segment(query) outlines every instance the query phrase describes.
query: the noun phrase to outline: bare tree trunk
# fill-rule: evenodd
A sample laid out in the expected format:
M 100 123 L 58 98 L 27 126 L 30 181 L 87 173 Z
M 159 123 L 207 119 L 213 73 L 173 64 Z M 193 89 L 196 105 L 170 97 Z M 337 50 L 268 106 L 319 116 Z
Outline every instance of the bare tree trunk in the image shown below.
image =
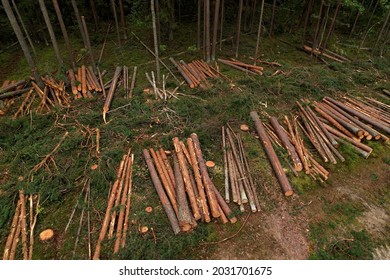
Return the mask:
M 82 38 L 84 45 L 85 48 L 87 48 L 87 45 L 85 35 L 82 24 L 81 19 L 76 2 L 75 0 L 71 0 L 71 1 L 75 14 L 78 24 L 79 28 Z
M 255 53 L 254 59 L 255 57 L 254 63 L 256 66 L 256 61 L 258 57 L 259 44 L 261 35 L 262 19 L 263 18 L 264 4 L 265 0 L 261 0 L 260 12 L 259 23 L 257 37 L 257 39 Z
M 151 11 L 152 15 L 153 33 L 154 39 L 155 55 L 156 63 L 157 79 L 158 83 L 160 80 L 160 74 L 159 55 L 159 51 L 157 33 L 156 21 L 155 8 L 155 0 L 151 0 Z
M 98 17 L 95 4 L 94 1 L 95 0 L 89 0 L 89 1 L 92 11 L 95 24 L 95 32 L 98 28 Z
M 239 4 L 238 17 L 237 22 L 236 45 L 235 57 L 237 58 L 238 57 L 239 43 L 240 39 L 241 25 L 242 14 L 243 4 L 243 0 L 240 0 Z
M 28 64 L 30 67 L 34 78 L 40 88 L 43 89 L 43 84 L 40 76 L 38 73 L 37 68 L 35 65 L 34 59 L 32 57 L 27 45 L 26 41 L 21 30 L 14 14 L 8 0 L 1 0 L 1 2 L 13 29 L 25 56 Z
M 209 62 L 210 62 L 210 0 L 205 0 L 205 11 L 204 15 L 205 19 L 205 41 L 206 61 Z
M 213 30 L 212 50 L 211 55 L 211 60 L 214 61 L 216 56 L 216 50 L 218 31 L 219 14 L 220 6 L 220 0 L 216 0 L 215 3 L 214 17 Z
M 123 0 L 119 0 L 120 13 L 121 17 L 121 21 L 123 36 L 124 40 L 127 40 L 126 23 L 124 9 L 123 4 Z
M 302 45 L 306 44 L 305 43 L 305 39 L 307 27 L 310 15 L 311 15 L 312 0 L 308 0 L 306 11 L 306 13 L 304 25 L 302 37 Z
M 84 16 L 81 16 L 81 18 L 87 42 L 87 48 L 90 55 L 91 60 L 94 72 L 97 73 L 97 70 L 94 57 L 93 54 L 90 42 L 89 37 L 88 31 Z
M 21 25 L 23 29 L 30 46 L 33 51 L 34 55 L 36 55 L 36 51 L 30 36 L 26 28 L 21 16 L 17 7 L 14 0 L 12 0 L 12 3 L 18 18 Z
M 119 46 L 121 46 L 121 42 L 119 28 L 118 20 L 117 15 L 115 4 L 114 0 L 111 0 L 111 5 L 114 18 L 116 26 L 116 30 L 118 42 Z
M 197 49 L 200 50 L 201 48 L 201 14 L 202 8 L 201 10 L 202 4 L 202 0 L 197 0 L 198 7 L 197 16 Z
M 317 40 L 319 35 L 320 27 L 322 16 L 324 4 L 324 1 L 322 0 L 321 2 L 320 9 L 318 17 L 318 19 L 315 32 L 313 39 L 312 50 L 311 54 L 312 56 L 313 52 L 317 46 Z
M 40 8 L 44 17 L 45 22 L 48 29 L 49 33 L 53 46 L 56 56 L 59 66 L 60 69 L 63 63 L 58 46 L 53 28 L 52 27 L 49 17 L 44 1 L 45 0 L 39 0 L 39 2 Z
M 221 5 L 221 15 L 220 32 L 220 50 L 222 50 L 222 45 L 223 33 L 224 17 L 224 0 L 222 0 Z
M 327 34 L 327 36 L 323 44 L 323 49 L 326 49 L 327 45 L 328 42 L 333 32 L 335 24 L 336 19 L 340 9 L 341 4 L 341 0 L 338 0 L 336 8 L 334 15 L 332 19 L 331 26 L 330 24 L 329 30 Z
M 57 0 L 52 0 L 55 10 L 61 29 L 65 42 L 68 52 L 69 60 L 71 67 L 72 67 L 74 71 L 76 68 L 75 60 L 74 59 L 72 47 L 71 47 L 68 35 L 62 16 L 61 11 L 59 7 L 58 2 Z
M 273 0 L 272 11 L 271 18 L 270 29 L 269 33 L 269 37 L 273 37 L 274 22 L 275 16 L 276 4 L 276 0 Z
M 253 0 L 252 5 L 252 10 L 250 24 L 250 31 L 254 30 L 253 29 L 254 21 L 255 21 L 256 9 L 257 0 Z
M 169 11 L 170 15 L 169 18 L 169 41 L 173 41 L 173 33 L 175 18 L 175 1 L 173 0 L 169 0 L 168 3 L 169 7 Z M 198 5 L 198 13 L 199 11 L 199 3 Z M 198 24 L 198 31 L 199 29 L 199 22 Z M 199 19 L 199 14 L 198 16 L 198 21 Z
M 155 4 L 156 21 L 157 34 L 158 42 L 159 47 L 161 43 L 161 36 L 160 19 L 160 15 L 159 0 L 154 0 L 156 1 Z
M 390 14 L 390 8 L 386 16 L 386 18 L 381 29 L 379 34 L 375 43 L 374 48 L 376 48 L 379 42 L 382 37 L 384 31 L 386 27 L 389 20 Z
M 356 15 L 355 19 L 350 32 L 349 36 L 353 36 L 352 35 L 355 30 L 357 23 L 358 20 L 360 16 L 360 11 L 358 11 Z M 366 0 L 362 0 L 362 6 L 364 5 L 365 1 Z
M 326 30 L 329 17 L 330 5 L 331 4 L 328 4 L 325 15 L 324 16 L 322 20 L 320 29 L 319 36 L 318 48 L 321 48 L 324 36 Z
M 372 12 L 371 16 L 367 24 L 367 27 L 364 35 L 360 45 L 359 46 L 358 51 L 360 51 L 360 50 L 363 46 L 367 36 L 370 29 L 370 25 L 374 16 L 375 12 L 380 1 L 381 0 L 378 0 L 375 5 Z

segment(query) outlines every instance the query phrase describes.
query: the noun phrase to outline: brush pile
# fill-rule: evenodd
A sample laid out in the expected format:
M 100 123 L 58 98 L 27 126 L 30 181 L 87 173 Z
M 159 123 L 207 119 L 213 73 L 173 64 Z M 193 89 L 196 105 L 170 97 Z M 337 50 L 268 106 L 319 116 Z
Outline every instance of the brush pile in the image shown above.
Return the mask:
M 371 98 L 365 98 L 361 100 L 351 97 L 343 97 L 341 102 L 329 97 L 325 97 L 322 102 L 311 102 L 304 99 L 305 104 L 297 103 L 299 109 L 298 114 L 290 119 L 286 116 L 284 118 L 287 129 L 281 125 L 275 117 L 270 117 L 270 124 L 261 122 L 256 112 L 250 113 L 255 123 L 258 134 L 261 139 L 273 168 L 286 195 L 291 188 L 279 159 L 271 146 L 282 147 L 289 154 L 289 167 L 297 177 L 299 172 L 303 170 L 315 180 L 328 180 L 329 172 L 316 160 L 311 152 L 305 145 L 302 136 L 304 135 L 323 162 L 335 164 L 346 161 L 344 157 L 339 151 L 340 143 L 348 144 L 360 155 L 367 159 L 374 149 L 360 141 L 381 140 L 388 143 L 390 131 L 390 106 Z
M 210 87 L 208 82 L 206 78 L 216 78 L 221 74 L 202 60 L 195 60 L 188 64 L 181 60 L 179 65 L 171 56 L 170 60 L 174 65 L 188 84 L 190 88 L 194 88 L 200 86 L 204 88 Z
M 118 252 L 120 248 L 124 248 L 126 244 L 126 239 L 129 226 L 129 221 L 132 187 L 132 174 L 134 158 L 133 154 L 130 154 L 131 150 L 129 149 L 128 153 L 123 155 L 122 160 L 118 168 L 116 176 L 116 180 L 111 189 L 109 196 L 105 215 L 101 230 L 98 238 L 93 257 L 94 260 L 100 259 L 101 245 L 106 236 L 110 239 L 115 238 L 114 249 L 114 253 Z
M 237 60 L 235 59 L 226 60 L 224 59 L 218 59 L 219 62 L 226 65 L 238 70 L 239 70 L 248 74 L 255 75 L 263 75 L 264 68 L 263 67 L 245 63 Z
M 32 260 L 33 253 L 34 239 L 34 229 L 37 221 L 37 217 L 39 212 L 39 202 L 40 198 L 39 194 L 35 195 L 25 195 L 22 189 L 19 192 L 19 197 L 13 218 L 10 230 L 5 246 L 3 256 L 3 260 L 13 260 L 19 255 L 17 251 L 18 249 L 18 244 L 21 238 L 22 252 L 22 256 L 23 260 Z M 29 213 L 27 218 L 26 203 L 29 207 Z
M 225 193 L 225 198 L 226 202 L 230 203 L 230 196 L 234 202 L 238 204 L 241 212 L 245 212 L 245 204 L 249 202 L 250 208 L 252 212 L 260 211 L 260 205 L 255 185 L 249 169 L 248 161 L 245 154 L 243 142 L 240 134 L 235 134 L 228 124 L 226 129 L 222 126 L 222 146 L 224 154 Z
M 190 137 L 186 139 L 186 144 L 175 137 L 173 140 L 175 150 L 169 160 L 167 154 L 162 148 L 157 151 L 144 149 L 143 154 L 155 188 L 169 220 L 174 233 L 187 232 L 195 228 L 198 221 L 209 223 L 212 218 L 217 218 L 224 224 L 229 222 L 234 223 L 237 221 L 229 207 L 215 186 L 210 177 L 203 156 L 198 137 L 194 132 Z M 173 160 L 173 169 L 171 163 Z

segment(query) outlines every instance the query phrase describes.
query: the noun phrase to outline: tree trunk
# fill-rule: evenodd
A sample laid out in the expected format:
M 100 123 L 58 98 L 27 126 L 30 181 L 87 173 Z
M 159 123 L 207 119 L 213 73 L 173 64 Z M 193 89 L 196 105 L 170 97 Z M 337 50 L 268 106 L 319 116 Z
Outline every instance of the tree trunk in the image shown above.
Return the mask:
M 390 14 L 390 8 L 386 16 L 386 18 L 381 29 L 379 34 L 375 43 L 374 48 L 376 48 L 379 42 L 382 37 L 384 31 L 386 27 L 389 20 Z
M 256 66 L 256 61 L 258 57 L 259 44 L 261 35 L 262 19 L 263 18 L 264 4 L 265 0 L 261 0 L 260 13 L 259 22 L 257 38 L 255 53 L 254 59 L 255 58 L 254 63 Z
M 98 17 L 95 4 L 94 1 L 95 0 L 89 0 L 90 5 L 91 7 L 94 20 L 95 24 L 95 31 L 97 31 L 98 27 Z
M 302 45 L 306 44 L 305 43 L 306 33 L 308 23 L 311 13 L 312 4 L 312 0 L 308 0 L 308 4 L 307 5 L 305 18 L 303 31 L 302 38 Z
M 151 0 L 151 11 L 152 15 L 153 33 L 154 40 L 155 54 L 156 64 L 157 78 L 157 82 L 161 81 L 160 80 L 160 73 L 159 56 L 159 52 L 158 39 L 156 23 L 155 6 L 155 0 Z
M 197 0 L 198 7 L 197 16 L 197 49 L 200 50 L 201 48 L 201 14 L 202 8 L 201 10 L 202 4 L 202 0 Z
M 205 25 L 205 58 L 207 62 L 210 62 L 210 0 L 205 0 L 205 11 L 204 15 Z
M 36 51 L 32 41 L 28 32 L 23 21 L 18 9 L 16 5 L 14 0 L 12 0 L 12 3 L 18 18 L 21 25 L 25 33 L 27 39 L 31 48 L 33 51 L 34 55 L 36 55 Z
M 317 39 L 319 35 L 319 33 L 321 21 L 323 10 L 324 5 L 324 1 L 322 0 L 321 2 L 320 9 L 318 17 L 318 19 L 315 32 L 313 39 L 312 49 L 311 56 L 317 45 Z
M 59 49 L 55 35 L 54 31 L 51 24 L 47 10 L 45 5 L 44 0 L 39 0 L 39 2 L 40 8 L 44 17 L 45 22 L 48 29 L 49 33 L 53 46 L 56 56 L 59 66 L 60 69 L 63 63 L 60 53 Z
M 273 37 L 274 22 L 275 16 L 276 4 L 276 0 L 273 0 L 272 11 L 271 18 L 270 29 L 269 33 L 269 37 Z
M 216 54 L 216 50 L 218 31 L 219 12 L 220 8 L 220 0 L 216 0 L 215 3 L 214 17 L 213 30 L 212 50 L 211 55 L 211 60 L 214 61 L 215 59 Z
M 250 24 L 250 28 L 249 26 L 250 31 L 253 31 L 253 26 L 255 21 L 256 9 L 257 0 L 253 0 L 252 6 L 252 10 Z
M 370 29 L 370 25 L 374 16 L 375 12 L 380 1 L 381 0 L 378 0 L 375 5 L 372 12 L 371 16 L 367 24 L 366 30 L 360 45 L 359 46 L 358 51 L 360 51 L 360 50 L 363 46 L 367 36 Z
M 349 36 L 353 36 L 352 35 L 355 30 L 357 23 L 358 20 L 360 16 L 360 11 L 358 11 L 356 15 L 355 19 L 350 32 Z M 362 6 L 364 5 L 365 1 L 366 0 L 362 0 Z
M 161 44 L 161 36 L 160 19 L 160 11 L 159 0 L 155 0 L 155 5 L 156 21 L 157 36 L 158 42 L 158 46 L 162 45 Z
M 222 0 L 221 5 L 221 15 L 220 32 L 220 43 L 219 41 L 220 46 L 220 50 L 222 50 L 222 45 L 223 33 L 224 17 L 224 0 Z
M 169 41 L 173 41 L 173 33 L 175 18 L 175 9 L 174 11 L 175 5 L 175 1 L 173 0 L 169 0 L 168 3 L 169 7 L 169 11 L 170 15 L 169 16 Z M 198 5 L 198 13 L 199 11 L 199 3 Z M 199 22 L 198 24 L 198 31 L 199 29 Z M 199 14 L 198 16 L 198 21 L 199 19 Z
M 75 14 L 78 24 L 79 28 L 82 38 L 84 45 L 85 48 L 87 48 L 87 45 L 85 35 L 82 24 L 81 19 L 76 2 L 75 0 L 71 0 L 71 1 Z
M 319 39 L 318 48 L 321 48 L 322 46 L 323 41 L 325 32 L 327 28 L 328 20 L 329 18 L 330 4 L 328 4 L 325 15 L 324 16 L 322 20 L 319 35 Z
M 326 50 L 327 44 L 333 32 L 335 26 L 335 22 L 339 11 L 340 9 L 341 4 L 341 0 L 338 0 L 336 8 L 334 15 L 332 19 L 331 25 L 330 25 L 328 33 L 322 48 Z
M 243 0 L 240 0 L 239 5 L 238 16 L 237 20 L 236 43 L 236 48 L 235 55 L 236 59 L 238 57 L 239 43 L 240 39 L 241 25 L 242 14 L 243 4 Z
M 55 10 L 61 29 L 65 42 L 68 52 L 69 60 L 70 64 L 74 71 L 76 68 L 76 66 L 73 54 L 73 52 L 69 39 L 68 35 L 62 16 L 61 11 L 59 7 L 58 2 L 57 0 L 52 0 Z
M 119 5 L 121 18 L 121 22 L 123 35 L 124 40 L 127 40 L 126 23 L 125 14 L 123 4 L 123 0 L 119 0 Z
M 121 42 L 119 28 L 118 20 L 117 15 L 115 4 L 114 0 L 111 0 L 111 5 L 114 18 L 115 22 L 116 28 L 117 37 L 119 46 L 121 46 Z
M 90 42 L 89 35 L 87 27 L 84 16 L 81 16 L 83 27 L 84 30 L 87 43 L 87 48 L 90 55 L 91 60 L 93 69 L 96 74 L 97 72 L 97 70 L 94 57 L 93 54 Z
M 40 88 L 43 89 L 44 86 L 41 79 L 39 74 L 38 73 L 35 63 L 32 57 L 28 47 L 18 23 L 8 0 L 1 0 L 4 9 L 10 22 L 13 29 L 21 47 L 28 63 L 30 67 L 34 78 Z

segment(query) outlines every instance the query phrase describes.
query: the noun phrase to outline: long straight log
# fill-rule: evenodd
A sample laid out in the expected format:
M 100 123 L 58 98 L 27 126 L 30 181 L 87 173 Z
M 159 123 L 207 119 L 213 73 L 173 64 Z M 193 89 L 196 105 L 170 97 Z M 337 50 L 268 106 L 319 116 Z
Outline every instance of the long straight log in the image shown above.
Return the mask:
M 193 142 L 194 146 L 194 148 L 198 163 L 203 182 L 207 197 L 210 208 L 211 214 L 214 218 L 218 218 L 220 216 L 220 212 L 218 208 L 218 203 L 216 199 L 216 195 L 212 187 L 213 184 L 211 179 L 209 176 L 205 162 L 203 158 L 202 152 L 197 134 L 193 133 L 190 136 Z
M 229 176 L 228 167 L 227 156 L 226 143 L 225 128 L 226 127 L 222 126 L 222 145 L 224 161 L 224 168 L 225 186 L 225 200 L 228 204 L 230 202 L 229 183 Z
M 260 119 L 256 111 L 251 111 L 250 115 L 255 124 L 256 130 L 262 142 L 264 148 L 267 154 L 274 171 L 277 177 L 282 188 L 283 192 L 285 196 L 289 196 L 293 195 L 293 191 L 281 164 L 270 142 L 270 140 Z
M 26 84 L 26 80 L 20 80 L 20 81 L 13 83 L 10 84 L 1 88 L 0 89 L 0 94 L 2 94 L 14 89 L 15 89 L 20 86 Z
M 237 219 L 233 214 L 227 203 L 225 201 L 222 196 L 217 189 L 213 183 L 211 183 L 211 188 L 212 190 L 215 194 L 216 199 L 218 203 L 217 208 L 218 206 L 218 212 L 222 215 L 224 214 L 229 220 L 232 224 L 237 222 Z M 222 213 L 221 211 L 222 209 Z
M 309 106 L 307 109 L 310 114 L 311 115 L 313 119 L 321 130 L 329 140 L 334 147 L 337 148 L 339 147 L 339 144 L 337 142 L 324 127 L 322 124 L 322 122 L 320 122 L 317 116 L 312 110 Z
M 187 144 L 190 157 L 190 163 L 192 167 L 194 174 L 196 184 L 199 196 L 201 208 L 203 213 L 204 217 L 206 223 L 210 222 L 210 213 L 208 208 L 204 185 L 202 181 L 201 174 L 199 169 L 198 162 L 196 155 L 194 144 L 191 138 L 187 138 Z
M 8 98 L 17 96 L 23 94 L 27 92 L 32 88 L 30 86 L 29 88 L 21 89 L 22 90 L 17 90 L 5 93 L 4 94 L 0 94 L 0 100 Z
M 121 73 L 121 67 L 119 66 L 117 66 L 115 71 L 113 79 L 108 93 L 103 108 L 103 118 L 106 123 L 106 114 L 109 110 L 111 102 L 117 86 L 117 83 Z
M 168 172 L 169 177 L 172 183 L 176 190 L 176 184 L 175 179 L 174 172 L 169 161 L 165 152 L 164 149 L 160 148 L 159 152 L 164 164 L 166 169 Z
M 380 129 L 389 134 L 390 134 L 390 127 L 384 125 L 361 113 L 356 110 L 349 107 L 345 105 L 340 102 L 333 99 L 329 97 L 324 98 L 327 100 L 328 100 L 342 109 L 355 116 Z
M 191 225 L 192 223 L 191 213 L 186 196 L 185 188 L 183 178 L 180 169 L 179 163 L 176 155 L 174 153 L 173 157 L 174 165 L 174 172 L 176 185 L 178 208 L 178 219 L 180 227 L 183 232 L 189 231 L 192 227 Z
M 19 193 L 19 197 L 21 205 L 20 216 L 19 221 L 20 219 L 21 233 L 22 237 L 23 255 L 23 259 L 26 260 L 28 259 L 28 255 L 27 238 L 27 230 L 26 219 L 26 215 L 25 198 L 23 190 L 20 190 Z
M 169 220 L 174 233 L 175 234 L 181 233 L 180 232 L 180 226 L 174 211 L 165 193 L 162 185 L 160 179 L 159 179 L 152 160 L 150 155 L 147 149 L 143 149 L 143 155 L 149 170 L 153 183 L 161 202 Z
M 20 200 L 18 200 L 16 209 L 15 210 L 15 214 L 14 214 L 10 230 L 10 232 L 7 239 L 5 247 L 4 246 L 3 260 L 8 260 L 9 258 L 10 253 L 13 240 L 14 240 L 15 235 L 18 224 L 20 224 L 19 220 L 21 205 Z
M 130 167 L 130 172 L 129 174 L 127 183 L 128 187 L 127 199 L 126 204 L 126 210 L 125 217 L 123 225 L 123 230 L 121 240 L 121 247 L 123 248 L 125 247 L 127 234 L 129 223 L 129 218 L 131 202 L 132 184 L 132 175 L 134 159 L 134 155 L 132 153 L 131 158 L 131 162 L 129 163 Z
M 201 217 L 200 210 L 197 203 L 195 194 L 191 184 L 190 177 L 187 166 L 185 160 L 184 154 L 178 138 L 176 136 L 174 139 L 173 137 L 173 142 L 174 146 L 181 172 L 183 177 L 184 183 L 189 200 L 193 214 L 195 220 L 199 220 Z
M 172 63 L 173 63 L 185 80 L 190 87 L 190 88 L 194 88 L 195 86 L 194 82 L 189 78 L 187 74 L 177 62 L 171 57 L 169 58 Z
M 289 140 L 288 137 L 275 117 L 270 117 L 270 122 L 279 138 L 286 149 L 290 155 L 291 158 L 294 164 L 294 169 L 298 172 L 302 171 L 303 167 L 301 160 L 300 160 L 295 148 L 294 147 Z

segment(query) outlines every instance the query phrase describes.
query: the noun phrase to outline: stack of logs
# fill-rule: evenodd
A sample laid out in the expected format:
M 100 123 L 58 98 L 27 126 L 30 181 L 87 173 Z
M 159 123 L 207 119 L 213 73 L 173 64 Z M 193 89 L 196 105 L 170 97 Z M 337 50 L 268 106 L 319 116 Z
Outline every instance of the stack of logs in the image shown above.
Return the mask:
M 195 60 L 190 63 L 186 63 L 182 60 L 180 60 L 180 64 L 178 63 L 171 57 L 170 60 L 174 65 L 183 77 L 190 88 L 194 88 L 200 86 L 204 88 L 210 87 L 206 79 L 209 78 L 217 78 L 220 74 L 219 72 L 202 60 Z
M 325 58 L 330 59 L 337 62 L 342 63 L 346 62 L 350 62 L 351 60 L 345 57 L 338 54 L 327 49 L 322 48 L 320 49 L 318 48 L 314 49 L 311 47 L 307 45 L 304 45 L 303 48 L 304 51 L 310 54 L 313 54 L 317 57 L 322 58 L 320 59 Z
M 249 74 L 256 75 L 263 75 L 264 68 L 263 67 L 245 63 L 237 60 L 235 59 L 226 60 L 224 59 L 219 59 L 217 60 L 223 64 L 224 64 L 233 68 L 244 72 Z
M 73 94 L 75 99 L 84 98 L 93 98 L 91 92 L 103 92 L 103 87 L 102 76 L 99 71 L 97 78 L 91 66 L 87 67 L 84 65 L 80 66 L 82 67 L 78 67 L 76 73 L 71 69 L 68 70 L 68 76 Z
M 222 196 L 216 188 L 209 175 L 203 156 L 198 137 L 194 132 L 186 140 L 187 145 L 176 137 L 173 140 L 175 150 L 172 156 L 173 164 L 173 169 L 166 152 L 162 149 L 157 151 L 144 149 L 143 154 L 147 165 L 155 188 L 172 227 L 174 234 L 178 234 L 181 232 L 187 232 L 196 227 L 199 220 L 209 223 L 212 218 L 219 218 L 223 224 L 229 222 L 234 223 L 238 220 L 233 216 L 232 212 Z
M 226 129 L 222 126 L 222 145 L 224 156 L 225 193 L 225 198 L 226 202 L 230 203 L 230 197 L 232 197 L 233 202 L 237 203 L 240 207 L 240 212 L 245 212 L 245 204 L 249 202 L 250 208 L 252 212 L 260 211 L 260 205 L 255 185 L 249 169 L 248 161 L 245 154 L 243 142 L 240 134 L 235 134 L 228 124 Z
M 37 217 L 39 212 L 39 202 L 40 198 L 39 194 L 35 195 L 25 195 L 22 189 L 19 192 L 19 197 L 12 222 L 9 235 L 6 242 L 4 251 L 3 256 L 3 260 L 14 260 L 18 256 L 17 251 L 17 246 L 21 237 L 22 241 L 22 254 L 23 260 L 32 260 L 33 255 L 34 237 L 34 229 L 37 221 Z M 28 222 L 27 224 L 26 202 L 29 206 L 29 211 Z
M 109 196 L 104 219 L 94 252 L 93 259 L 96 260 L 100 258 L 101 246 L 103 241 L 107 235 L 109 239 L 115 238 L 114 249 L 114 253 L 118 252 L 120 248 L 124 248 L 126 244 L 126 239 L 129 226 L 129 220 L 132 186 L 132 174 L 134 158 L 133 154 L 131 154 L 131 150 L 129 149 L 128 153 L 123 156 L 117 171 L 116 180 L 111 189 Z

